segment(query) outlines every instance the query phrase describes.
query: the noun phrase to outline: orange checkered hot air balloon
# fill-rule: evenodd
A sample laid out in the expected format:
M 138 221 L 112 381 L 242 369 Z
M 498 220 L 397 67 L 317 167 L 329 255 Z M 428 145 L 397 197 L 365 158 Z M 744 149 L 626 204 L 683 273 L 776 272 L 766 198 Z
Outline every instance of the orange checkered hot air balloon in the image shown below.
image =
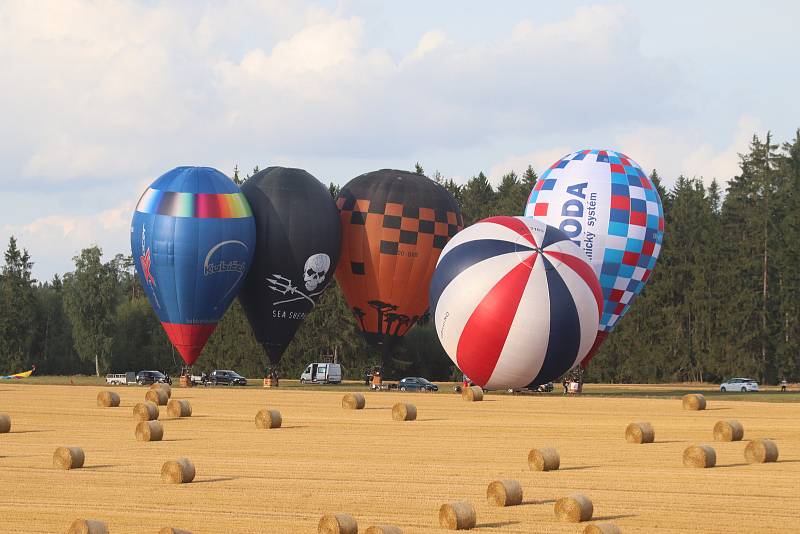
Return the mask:
M 336 277 L 367 341 L 373 345 L 383 345 L 384 350 L 409 331 L 428 310 L 428 292 L 431 278 L 441 251 L 447 243 L 464 225 L 458 203 L 445 188 L 425 176 L 404 171 L 384 169 L 360 175 L 344 186 L 337 198 L 342 232 L 342 249 Z

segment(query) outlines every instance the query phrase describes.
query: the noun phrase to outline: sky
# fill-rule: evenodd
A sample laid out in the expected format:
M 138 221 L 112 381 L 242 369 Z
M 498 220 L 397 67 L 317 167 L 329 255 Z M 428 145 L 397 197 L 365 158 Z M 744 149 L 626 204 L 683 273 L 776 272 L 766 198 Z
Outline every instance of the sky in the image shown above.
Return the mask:
M 377 2 L 370 0 L 295 2 L 284 0 L 194 1 L 0 0 L 0 247 L 13 235 L 30 252 L 39 281 L 74 269 L 73 257 L 83 248 L 98 244 L 106 257 L 129 252 L 129 224 L 139 196 L 155 178 L 179 165 L 211 166 L 231 175 L 235 166 L 243 170 L 278 165 L 304 168 L 323 181 L 342 185 L 359 174 L 382 168 L 412 169 L 418 161 L 429 175 L 435 171 L 462 184 L 482 170 L 495 183 L 508 171 L 522 172 L 530 163 L 539 174 L 562 155 L 585 147 L 624 151 L 646 169 L 657 169 L 669 187 L 680 174 L 724 184 L 738 172 L 738 153 L 745 152 L 754 133 L 788 141 L 800 126 L 800 101 L 797 97 L 800 2 L 676 2 L 429 1 Z

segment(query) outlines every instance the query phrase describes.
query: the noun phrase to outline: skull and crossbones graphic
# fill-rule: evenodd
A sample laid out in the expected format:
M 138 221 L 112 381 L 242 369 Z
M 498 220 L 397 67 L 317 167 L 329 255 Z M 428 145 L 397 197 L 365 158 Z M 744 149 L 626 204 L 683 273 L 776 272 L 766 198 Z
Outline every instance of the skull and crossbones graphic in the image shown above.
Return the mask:
M 304 284 L 307 292 L 302 291 L 297 287 L 293 285 L 291 280 L 279 274 L 273 274 L 271 278 L 266 279 L 269 284 L 270 289 L 284 295 L 292 296 L 286 299 L 273 302 L 273 305 L 284 304 L 304 299 L 308 300 L 314 307 L 315 303 L 312 297 L 319 295 L 324 290 L 324 286 L 315 292 L 318 287 L 322 285 L 325 278 L 330 268 L 331 263 L 330 258 L 327 254 L 319 253 L 311 256 L 306 260 L 303 273 Z

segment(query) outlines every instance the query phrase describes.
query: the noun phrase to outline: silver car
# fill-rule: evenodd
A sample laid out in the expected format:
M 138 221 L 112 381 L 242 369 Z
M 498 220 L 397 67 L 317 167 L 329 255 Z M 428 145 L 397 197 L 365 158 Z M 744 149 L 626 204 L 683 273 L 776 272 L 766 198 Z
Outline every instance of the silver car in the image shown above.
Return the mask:
M 733 378 L 721 384 L 720 391 L 724 392 L 728 391 L 745 392 L 755 392 L 759 391 L 758 384 L 754 379 L 748 378 Z

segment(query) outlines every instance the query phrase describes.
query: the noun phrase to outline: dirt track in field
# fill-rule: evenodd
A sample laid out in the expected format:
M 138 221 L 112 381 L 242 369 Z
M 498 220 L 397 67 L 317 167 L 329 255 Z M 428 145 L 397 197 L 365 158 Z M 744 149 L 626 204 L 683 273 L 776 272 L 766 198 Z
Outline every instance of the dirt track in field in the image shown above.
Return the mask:
M 366 409 L 357 412 L 340 408 L 343 392 L 173 388 L 173 397 L 191 400 L 193 417 L 169 420 L 164 406 L 160 412 L 166 435 L 163 442 L 136 442 L 131 407 L 144 399 L 145 388 L 117 387 L 123 402 L 119 408 L 96 408 L 95 397 L 105 387 L 0 385 L 0 411 L 12 416 L 12 433 L 0 435 L 0 531 L 63 533 L 75 517 L 106 520 L 111 533 L 155 533 L 165 525 L 202 533 L 253 532 L 316 532 L 317 521 L 324 512 L 346 512 L 357 518 L 361 532 L 373 523 L 395 523 L 407 533 L 438 532 L 437 509 L 445 501 L 467 499 L 476 506 L 479 532 L 516 533 L 579 533 L 584 526 L 554 521 L 553 500 L 578 490 L 593 500 L 596 519 L 615 522 L 626 533 L 673 533 L 788 532 L 797 527 L 800 499 L 800 404 L 710 401 L 708 411 L 686 412 L 676 399 L 527 397 L 488 395 L 482 403 L 467 403 L 455 394 L 366 393 Z M 524 486 L 522 506 L 500 509 L 487 506 L 485 492 L 491 480 L 514 477 Z M 158 476 L 164 460 L 190 457 L 198 470 L 194 484 L 164 485 Z M 759 437 L 775 439 L 781 452 L 777 464 L 746 465 L 743 457 L 747 439 Z M 682 467 L 681 454 L 686 445 L 708 443 L 717 450 L 717 468 L 703 470 Z M 529 471 L 526 459 L 531 447 L 553 446 L 560 452 L 562 470 L 544 473 Z M 87 455 L 84 469 L 60 472 L 52 468 L 52 453 L 57 446 L 81 446 Z M 745 428 L 745 442 L 713 443 L 712 428 L 717 419 L 737 418 Z M 625 443 L 625 426 L 632 421 L 651 421 L 657 441 L 646 446 Z M 284 417 L 282 429 L 256 430 L 253 416 L 262 407 L 278 408 Z M 416 404 L 419 414 L 415 422 L 392 422 L 390 407 L 399 400 Z

